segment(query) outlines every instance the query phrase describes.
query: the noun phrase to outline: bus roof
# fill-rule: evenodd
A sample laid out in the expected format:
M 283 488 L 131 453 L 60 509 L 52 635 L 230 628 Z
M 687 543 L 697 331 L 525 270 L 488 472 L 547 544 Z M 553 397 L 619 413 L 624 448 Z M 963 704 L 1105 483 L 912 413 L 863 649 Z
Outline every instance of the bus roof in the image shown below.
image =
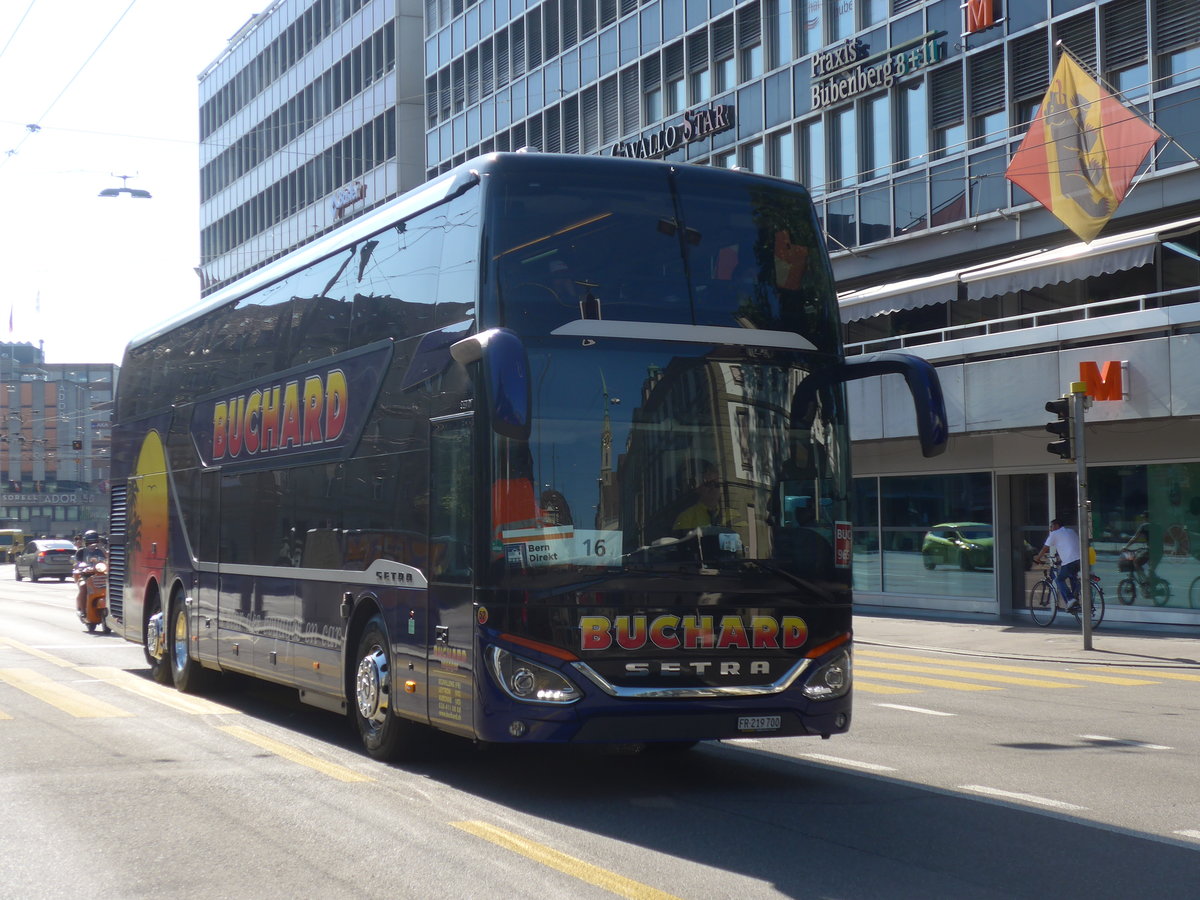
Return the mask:
M 229 302 L 263 287 L 305 266 L 384 229 L 390 224 L 442 203 L 480 180 L 480 176 L 494 170 L 535 166 L 548 172 L 558 169 L 576 172 L 583 168 L 612 166 L 629 169 L 686 166 L 714 179 L 751 178 L 801 191 L 806 190 L 798 183 L 755 173 L 669 161 L 587 155 L 557 154 L 518 151 L 491 153 L 472 159 L 364 215 L 295 250 L 219 290 L 196 305 L 132 338 L 126 350 L 143 345 Z

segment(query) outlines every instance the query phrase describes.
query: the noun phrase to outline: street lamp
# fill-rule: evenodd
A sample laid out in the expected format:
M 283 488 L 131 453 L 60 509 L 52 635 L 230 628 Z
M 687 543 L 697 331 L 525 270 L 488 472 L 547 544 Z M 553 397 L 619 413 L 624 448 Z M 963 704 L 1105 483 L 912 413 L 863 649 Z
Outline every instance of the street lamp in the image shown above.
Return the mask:
M 117 197 L 123 194 L 128 194 L 131 198 L 145 199 L 149 199 L 153 196 L 147 191 L 142 189 L 130 188 L 127 185 L 128 178 L 133 176 L 122 175 L 113 177 L 121 178 L 123 185 L 121 188 L 107 188 L 98 193 L 98 197 Z

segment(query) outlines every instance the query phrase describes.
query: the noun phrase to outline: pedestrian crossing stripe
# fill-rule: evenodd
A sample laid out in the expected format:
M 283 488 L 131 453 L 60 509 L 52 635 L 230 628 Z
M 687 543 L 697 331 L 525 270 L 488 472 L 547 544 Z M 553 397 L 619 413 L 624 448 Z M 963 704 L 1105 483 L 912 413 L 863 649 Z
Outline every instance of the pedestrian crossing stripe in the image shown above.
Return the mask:
M 129 717 L 133 714 L 60 683 L 30 669 L 10 668 L 0 670 L 0 680 L 76 718 L 106 718 Z
M 998 691 L 1002 689 L 995 686 L 952 681 L 948 680 L 917 675 L 894 674 L 884 669 L 877 669 L 865 667 L 862 663 L 856 661 L 854 667 L 856 672 L 862 672 L 865 668 L 869 677 L 909 684 L 918 684 L 931 687 L 937 687 L 966 692 Z
M 865 657 L 874 660 L 894 660 L 902 662 L 936 663 L 940 670 L 969 669 L 1041 676 L 1061 680 L 1128 686 L 1152 685 L 1159 682 L 1142 678 L 1060 671 L 1036 667 L 1016 665 L 1007 665 L 959 660 L 947 660 L 941 658 L 909 654 L 895 653 L 855 648 L 855 669 L 860 668 L 864 664 L 860 661 Z
M 1158 679 L 1191 681 L 1200 682 L 1200 674 L 1193 674 L 1177 672 L 1167 672 L 1156 669 L 1126 668 L 1122 667 L 1122 671 L 1130 674 L 1141 675 Z
M 35 657 L 51 663 L 62 668 L 73 668 L 74 664 L 69 661 L 39 649 L 22 643 L 13 639 L 5 637 L 0 637 L 0 644 L 6 645 L 21 652 Z
M 1082 687 L 1082 685 L 1051 681 L 1044 679 L 960 670 L 952 667 L 952 673 L 955 677 L 1023 686 L 1041 687 L 1051 689 L 1071 689 Z M 890 662 L 886 664 L 887 671 L 902 671 L 936 675 L 948 673 L 941 667 L 915 665 Z M 859 663 L 856 667 L 861 670 L 863 664 Z
M 887 695 L 921 693 L 919 689 L 899 687 L 891 685 L 875 684 L 868 681 L 863 681 L 856 676 L 853 683 L 855 691 L 863 693 Z

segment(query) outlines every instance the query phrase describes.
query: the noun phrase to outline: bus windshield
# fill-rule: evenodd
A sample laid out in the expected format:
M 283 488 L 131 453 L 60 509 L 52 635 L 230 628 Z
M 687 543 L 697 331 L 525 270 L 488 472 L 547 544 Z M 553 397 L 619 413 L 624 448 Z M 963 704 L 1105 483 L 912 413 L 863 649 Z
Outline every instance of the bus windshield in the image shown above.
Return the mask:
M 582 318 L 791 331 L 799 334 L 819 350 L 834 354 L 841 348 L 832 281 L 821 247 L 822 239 L 807 194 L 797 187 L 753 177 L 723 180 L 718 193 L 710 180 L 687 168 L 659 167 L 614 181 L 597 174 L 573 173 L 571 180 L 558 177 L 550 163 L 544 169 L 507 173 L 500 184 L 491 186 L 489 236 L 497 322 L 523 336 L 547 333 L 566 322 Z
M 834 565 L 839 522 L 848 530 L 848 438 L 842 390 L 820 375 L 835 365 L 840 348 L 832 283 L 806 193 L 759 178 L 708 180 L 687 168 L 658 167 L 612 184 L 597 176 L 566 181 L 550 172 L 518 171 L 491 186 L 489 236 L 494 305 L 484 302 L 484 319 L 519 333 L 529 354 L 533 420 L 528 442 L 497 437 L 493 445 L 491 549 L 500 584 L 514 585 L 670 571 L 674 577 L 730 575 L 744 587 L 755 574 L 765 589 L 779 589 L 776 578 L 848 582 L 848 567 Z M 722 331 L 722 343 L 706 343 L 694 335 L 717 333 L 690 325 L 745 330 L 744 347 L 736 332 Z M 767 334 L 799 334 L 801 350 L 770 344 Z M 620 337 L 604 336 L 613 322 L 645 323 Z M 649 322 L 672 327 L 650 333 Z

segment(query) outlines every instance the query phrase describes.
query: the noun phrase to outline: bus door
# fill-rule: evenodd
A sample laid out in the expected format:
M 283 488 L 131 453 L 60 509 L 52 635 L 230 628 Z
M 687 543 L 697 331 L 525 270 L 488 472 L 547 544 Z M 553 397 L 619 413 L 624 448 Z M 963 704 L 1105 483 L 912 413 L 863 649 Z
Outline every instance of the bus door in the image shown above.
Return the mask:
M 432 723 L 443 729 L 471 735 L 473 731 L 474 670 L 478 663 L 475 657 L 474 565 L 475 503 L 472 452 L 474 419 L 471 413 L 431 420 L 429 547 L 428 715 Z

